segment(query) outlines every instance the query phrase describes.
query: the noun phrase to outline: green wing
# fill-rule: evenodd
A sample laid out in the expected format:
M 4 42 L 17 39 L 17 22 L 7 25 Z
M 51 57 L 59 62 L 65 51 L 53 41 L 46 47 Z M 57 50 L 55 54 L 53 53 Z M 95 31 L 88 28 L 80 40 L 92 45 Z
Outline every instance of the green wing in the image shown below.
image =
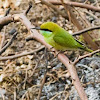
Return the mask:
M 55 34 L 53 38 L 56 43 L 62 46 L 70 48 L 83 48 L 84 47 L 81 43 L 76 41 L 74 38 L 75 37 L 72 37 L 68 32 L 67 34 L 67 30 L 66 32 L 62 32 L 61 34 L 61 32 L 57 34 Z

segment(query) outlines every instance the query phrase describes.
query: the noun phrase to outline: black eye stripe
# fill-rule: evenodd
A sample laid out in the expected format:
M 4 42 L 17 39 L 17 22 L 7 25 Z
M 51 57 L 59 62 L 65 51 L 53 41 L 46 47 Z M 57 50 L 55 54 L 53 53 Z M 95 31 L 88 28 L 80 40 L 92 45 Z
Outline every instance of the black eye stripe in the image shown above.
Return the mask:
M 40 30 L 52 32 L 51 30 L 47 29 L 40 29 Z

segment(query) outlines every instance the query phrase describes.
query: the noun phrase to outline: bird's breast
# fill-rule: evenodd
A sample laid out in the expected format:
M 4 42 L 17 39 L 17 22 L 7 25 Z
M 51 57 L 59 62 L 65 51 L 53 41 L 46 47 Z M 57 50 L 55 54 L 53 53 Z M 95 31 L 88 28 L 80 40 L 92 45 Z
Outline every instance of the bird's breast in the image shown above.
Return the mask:
M 67 50 L 67 48 L 63 46 L 60 45 L 54 41 L 53 37 L 48 37 L 50 38 L 45 38 L 45 41 L 57 50 L 62 50 L 63 51 Z

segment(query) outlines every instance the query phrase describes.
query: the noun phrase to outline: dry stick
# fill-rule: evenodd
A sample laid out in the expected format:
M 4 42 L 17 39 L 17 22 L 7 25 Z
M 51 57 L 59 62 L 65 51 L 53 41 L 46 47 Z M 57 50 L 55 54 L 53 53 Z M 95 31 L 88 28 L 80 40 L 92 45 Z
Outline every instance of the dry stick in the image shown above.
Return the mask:
M 11 45 L 17 34 L 17 33 L 16 31 L 10 40 L 0 51 L 0 55 Z
M 18 18 L 15 18 L 15 21 L 13 18 L 15 17 L 10 15 L 8 16 L 6 16 L 7 15 L 8 15 L 11 9 L 12 8 L 9 8 L 5 15 L 5 18 L 4 16 L 0 21 L 0 32 L 2 28 L 6 25 L 7 25 L 12 22 L 17 21 L 16 19 Z M 31 8 L 32 6 L 29 2 L 29 7 L 28 8 L 25 12 L 24 14 L 26 14 L 27 16 L 27 14 Z
M 15 55 L 11 56 L 4 57 L 0 57 L 0 61 L 9 60 L 15 59 L 21 57 L 32 54 L 34 54 L 34 53 L 39 51 L 45 47 L 43 46 L 41 46 L 41 47 L 35 50 L 28 52 Z
M 2 38 L 0 46 L 0 50 L 2 48 L 4 44 L 3 45 L 5 38 L 5 32 L 3 32 Z
M 87 82 L 89 83 L 82 84 L 82 86 L 86 87 L 86 86 L 91 84 L 94 85 L 94 83 L 94 82 Z M 96 82 L 95 83 L 98 84 L 100 83 L 100 81 L 98 81 Z
M 95 29 L 100 29 L 100 26 L 93 26 L 95 27 L 86 28 L 80 31 L 76 32 L 75 31 L 72 35 L 74 36 L 78 35 L 83 34 L 88 31 L 91 31 Z
M 0 50 L 3 46 L 3 44 L 5 39 L 5 35 L 6 25 L 4 31 L 3 35 L 0 46 Z M 11 8 L 8 8 L 4 16 L 4 17 L 8 15 L 10 12 Z
M 95 51 L 94 51 L 91 53 L 81 56 L 77 57 L 79 58 L 77 59 L 73 62 L 74 65 L 82 59 L 86 57 L 88 57 L 98 52 L 100 52 L 100 49 L 99 49 Z
M 4 26 L 9 24 L 10 23 L 14 21 L 12 16 L 11 15 L 4 17 L 0 20 L 0 32 L 1 30 Z
M 46 70 L 44 76 L 44 78 L 43 79 L 40 87 L 39 92 L 37 99 L 37 100 L 41 100 L 40 99 L 42 92 L 43 86 L 44 86 L 47 74 L 47 69 L 48 63 L 47 54 L 48 56 L 47 52 L 47 48 L 45 48 L 44 57 L 45 61 L 46 59 L 45 64 Z
M 11 8 L 8 8 L 4 16 L 7 16 L 10 12 Z
M 27 14 L 30 10 L 32 7 L 32 2 L 29 2 L 29 6 L 28 8 L 24 13 L 26 16 Z
M 89 10 L 91 10 L 95 11 L 100 12 L 100 6 L 99 8 L 94 6 L 90 5 L 84 3 L 72 2 L 65 1 L 64 3 L 67 5 L 78 7 L 85 8 Z M 49 2 L 55 5 L 61 5 L 63 4 L 59 1 L 55 0 L 49 0 Z
M 68 10 L 64 2 L 62 1 L 64 0 L 60 0 L 66 11 L 68 15 L 69 20 L 71 23 L 71 14 L 69 10 L 69 8 Z
M 40 88 L 38 95 L 37 100 L 40 100 L 41 95 L 43 87 L 45 83 L 46 77 L 47 76 L 46 73 L 45 74 L 42 81 Z
M 0 51 L 4 45 L 4 44 L 6 33 L 5 31 L 7 27 L 5 25 L 4 30 L 1 42 L 0 47 Z M 6 40 L 6 42 L 7 42 L 7 41 Z M 5 44 L 6 44 L 6 43 L 5 42 Z
M 59 54 L 58 53 L 55 49 L 55 53 L 57 53 L 54 55 L 58 54 L 58 58 L 66 67 L 68 70 L 70 74 L 74 85 L 77 90 L 78 93 L 81 99 L 82 100 L 87 100 L 87 97 L 83 88 L 80 82 L 76 71 L 75 66 L 73 66 L 73 65 L 67 57 L 63 54 Z M 43 36 L 40 34 L 39 34 L 37 30 L 31 29 L 32 28 L 36 27 L 30 24 L 32 23 L 27 19 L 27 17 L 25 15 L 21 14 L 19 16 L 20 21 L 25 25 L 32 35 L 34 39 L 35 39 L 41 43 L 44 44 L 49 50 L 51 47 L 51 46 L 45 42 Z
M 52 4 L 48 2 L 47 2 L 44 0 L 40 0 L 42 4 L 48 5 L 47 6 L 52 8 L 53 10 L 54 8 L 54 12 L 55 11 L 59 14 L 63 16 L 63 17 L 68 19 L 68 16 L 57 8 Z

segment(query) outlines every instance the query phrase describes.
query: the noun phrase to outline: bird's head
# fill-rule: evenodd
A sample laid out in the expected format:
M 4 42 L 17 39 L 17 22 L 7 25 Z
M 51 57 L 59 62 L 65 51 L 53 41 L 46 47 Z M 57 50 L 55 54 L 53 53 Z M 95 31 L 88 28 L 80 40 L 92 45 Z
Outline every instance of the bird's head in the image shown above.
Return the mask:
M 58 26 L 56 23 L 52 22 L 47 22 L 43 23 L 40 27 L 41 30 L 45 30 L 53 32 L 55 32 Z
M 40 30 L 40 33 L 45 37 L 49 37 L 55 33 L 59 26 L 55 23 L 53 22 L 47 22 L 43 23 L 40 27 L 36 28 L 36 29 Z
M 59 27 L 56 23 L 52 22 L 45 22 L 47 23 L 43 23 L 40 27 L 40 33 L 45 37 L 49 37 L 53 34 L 55 33 L 55 32 L 58 28 Z

